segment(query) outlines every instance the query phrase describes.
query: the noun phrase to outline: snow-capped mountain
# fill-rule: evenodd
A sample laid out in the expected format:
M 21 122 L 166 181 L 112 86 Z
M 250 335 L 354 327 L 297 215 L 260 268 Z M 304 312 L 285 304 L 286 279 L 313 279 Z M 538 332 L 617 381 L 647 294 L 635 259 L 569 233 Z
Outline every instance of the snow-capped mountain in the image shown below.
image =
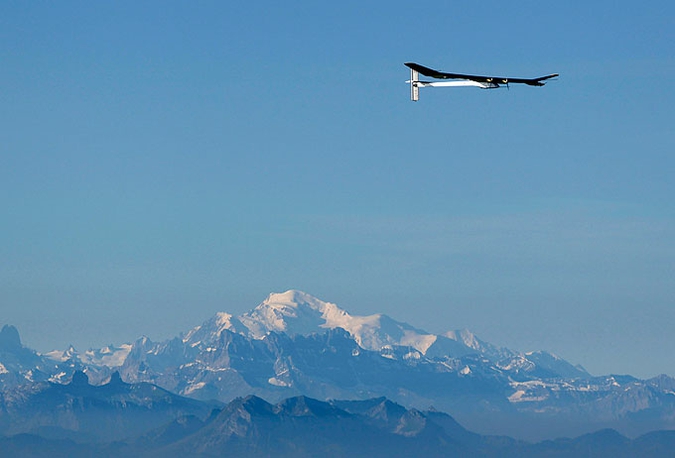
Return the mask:
M 186 334 L 184 341 L 191 345 L 208 345 L 217 341 L 223 329 L 255 339 L 261 339 L 271 332 L 306 335 L 338 328 L 346 330 L 363 349 L 378 351 L 390 346 L 411 347 L 423 355 L 446 356 L 460 356 L 479 353 L 487 355 L 492 359 L 500 359 L 514 354 L 506 349 L 500 349 L 481 341 L 467 330 L 450 331 L 442 335 L 435 335 L 416 328 L 406 323 L 397 321 L 384 314 L 377 314 L 366 316 L 352 315 L 335 304 L 323 301 L 306 293 L 295 290 L 290 290 L 283 293 L 274 293 L 252 310 L 236 317 L 226 313 L 218 313 L 204 324 L 193 329 Z
M 258 339 L 263 337 L 270 332 L 283 332 L 290 335 L 297 334 L 305 335 L 330 329 L 341 328 L 347 331 L 363 349 L 378 351 L 384 347 L 394 345 L 412 347 L 424 354 L 438 337 L 415 328 L 406 323 L 399 322 L 383 314 L 364 316 L 351 315 L 333 303 L 323 301 L 303 292 L 291 290 L 280 294 L 272 294 L 253 310 L 240 316 L 239 321 L 246 327 L 249 336 Z
M 360 347 L 367 350 L 391 352 L 394 347 L 408 348 L 421 356 L 436 357 L 460 357 L 470 355 L 480 355 L 495 363 L 515 358 L 527 361 L 532 367 L 537 366 L 528 356 L 484 342 L 467 330 L 452 330 L 438 336 L 380 313 L 366 316 L 353 315 L 333 303 L 323 301 L 307 293 L 295 290 L 290 290 L 282 293 L 272 293 L 261 303 L 253 309 L 236 317 L 226 312 L 219 312 L 201 325 L 190 330 L 180 338 L 184 344 L 197 351 L 212 349 L 216 346 L 223 332 L 227 331 L 261 341 L 268 333 L 283 333 L 289 335 L 308 335 L 314 333 L 323 333 L 330 329 L 341 328 L 348 332 Z M 72 347 L 64 351 L 52 351 L 44 355 L 55 362 L 77 361 L 85 365 L 115 368 L 121 366 L 134 347 L 139 345 L 139 341 L 134 344 L 110 345 L 101 349 L 90 349 L 82 354 Z M 544 352 L 536 352 L 539 364 L 546 359 L 543 355 L 548 355 L 548 360 L 556 360 L 573 367 L 557 357 Z M 567 373 L 577 376 L 589 376 L 581 367 Z M 179 344 L 174 342 L 173 347 Z
M 108 362 L 119 362 L 120 366 L 124 360 L 118 352 L 118 357 L 103 358 L 99 360 L 89 359 L 87 355 L 80 355 L 71 345 L 66 351 L 53 351 L 44 355 L 24 346 L 21 342 L 18 330 L 13 326 L 5 325 L 0 332 L 0 392 L 6 389 L 37 382 L 64 382 L 70 379 L 75 371 L 85 371 L 95 382 L 100 383 L 111 375 L 112 369 L 103 363 Z
M 56 361 L 46 358 L 33 350 L 23 346 L 17 329 L 10 325 L 5 325 L 0 332 L 0 390 L 17 386 L 26 383 L 47 381 L 62 374 L 71 373 L 80 367 L 71 367 L 63 361 Z
M 111 344 L 100 349 L 90 349 L 81 354 L 71 345 L 67 350 L 63 351 L 57 350 L 45 353 L 45 356 L 57 362 L 64 362 L 75 359 L 81 361 L 84 365 L 103 366 L 113 368 L 121 366 L 131 350 L 132 344 L 123 344 L 118 347 Z
M 615 427 L 627 434 L 637 434 L 664 427 L 675 427 L 675 382 L 669 377 L 643 381 L 630 377 L 592 377 L 585 370 L 549 353 L 539 351 L 523 353 L 497 347 L 481 340 L 467 330 L 449 331 L 441 335 L 432 334 L 381 314 L 366 316 L 352 315 L 335 304 L 323 301 L 303 292 L 293 290 L 271 295 L 255 308 L 237 317 L 221 311 L 200 325 L 175 338 L 157 343 L 144 336 L 133 343 L 79 353 L 74 348 L 42 355 L 22 347 L 15 328 L 3 329 L 0 338 L 0 391 L 23 382 L 40 381 L 65 382 L 78 370 L 85 372 L 93 385 L 104 384 L 116 370 L 127 383 L 150 382 L 174 393 L 196 399 L 228 402 L 237 397 L 256 395 L 275 402 L 290 396 L 305 395 L 321 399 L 360 399 L 383 396 L 410 407 L 425 408 L 431 405 L 449 412 L 475 430 L 535 438 L 545 437 L 552 425 L 565 424 L 573 429 L 558 433 L 577 434 L 608 426 Z

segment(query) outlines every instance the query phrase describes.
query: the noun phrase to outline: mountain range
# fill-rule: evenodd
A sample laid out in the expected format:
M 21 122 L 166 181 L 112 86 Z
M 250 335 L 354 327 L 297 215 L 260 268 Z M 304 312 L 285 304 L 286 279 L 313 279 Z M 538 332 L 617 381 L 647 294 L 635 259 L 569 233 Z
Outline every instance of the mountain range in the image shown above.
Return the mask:
M 247 457 L 362 456 L 525 457 L 553 456 L 558 457 L 670 457 L 675 443 L 675 431 L 661 431 L 630 439 L 613 430 L 604 430 L 574 438 L 531 443 L 502 436 L 480 435 L 467 430 L 446 413 L 404 407 L 383 397 L 363 400 L 322 401 L 303 396 L 290 397 L 274 404 L 252 395 L 221 405 L 180 397 L 149 383 L 124 383 L 116 372 L 108 382 L 96 386 L 89 384 L 86 374 L 77 370 L 69 383 L 37 382 L 31 390 L 15 388 L 2 393 L 0 415 L 0 455 L 17 457 L 179 457 L 243 456 Z
M 615 375 L 596 376 L 548 352 L 518 352 L 486 343 L 465 329 L 436 335 L 383 315 L 357 316 L 303 292 L 293 290 L 272 295 L 252 310 L 236 317 L 223 311 L 173 339 L 155 343 L 145 336 L 134 342 L 80 353 L 73 348 L 40 354 L 22 346 L 17 329 L 6 325 L 0 333 L 0 390 L 5 393 L 41 383 L 66 384 L 78 371 L 86 374 L 92 385 L 105 385 L 113 377 L 128 384 L 150 384 L 171 393 L 212 405 L 255 396 L 274 404 L 299 395 L 323 401 L 338 399 L 363 400 L 384 397 L 409 409 L 425 410 L 431 406 L 452 415 L 464 426 L 481 434 L 506 435 L 530 441 L 592 433 L 610 427 L 632 438 L 651 431 L 675 428 L 675 379 L 664 375 L 647 380 Z

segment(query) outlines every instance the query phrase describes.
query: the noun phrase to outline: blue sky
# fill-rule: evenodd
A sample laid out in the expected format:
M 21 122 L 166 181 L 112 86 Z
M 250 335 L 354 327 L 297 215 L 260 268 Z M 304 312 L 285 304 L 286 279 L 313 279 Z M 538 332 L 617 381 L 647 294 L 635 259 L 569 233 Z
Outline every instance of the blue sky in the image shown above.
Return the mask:
M 549 350 L 596 373 L 675 374 L 672 329 L 675 320 L 674 89 L 675 6 L 670 2 L 594 2 L 582 5 L 529 1 L 509 4 L 489 1 L 414 6 L 409 2 L 236 2 L 142 2 L 3 2 L 0 8 L 0 231 L 0 323 L 16 324 L 26 345 L 45 351 L 73 344 L 80 349 L 130 341 L 144 333 L 154 340 L 169 338 L 202 322 L 218 311 L 245 312 L 274 291 L 298 288 L 360 315 L 381 312 L 433 332 L 466 327 L 487 341 L 519 350 Z M 419 103 L 409 102 L 407 60 L 448 71 L 530 77 L 559 72 L 562 77 L 543 88 L 519 87 L 490 91 L 468 88 L 423 89 Z

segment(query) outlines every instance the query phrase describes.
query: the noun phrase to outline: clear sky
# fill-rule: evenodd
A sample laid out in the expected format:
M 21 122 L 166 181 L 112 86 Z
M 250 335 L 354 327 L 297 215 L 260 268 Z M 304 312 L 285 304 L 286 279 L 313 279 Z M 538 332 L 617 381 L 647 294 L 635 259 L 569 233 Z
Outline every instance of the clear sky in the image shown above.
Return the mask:
M 419 4 L 398 1 L 78 2 L 3 1 L 0 6 L 0 322 L 17 325 L 25 344 L 42 352 L 73 344 L 80 349 L 131 341 L 144 334 L 154 340 L 168 339 L 222 311 L 238 314 L 255 307 L 271 292 L 300 289 L 357 314 L 384 313 L 434 333 L 466 327 L 488 342 L 522 351 L 547 349 L 596 374 L 675 375 L 675 83 L 675 4 L 670 1 L 518 2 L 462 1 Z M 511 89 L 425 88 L 418 103 L 409 101 L 407 60 L 446 71 L 532 77 L 557 72 L 561 77 L 542 88 L 514 85 Z

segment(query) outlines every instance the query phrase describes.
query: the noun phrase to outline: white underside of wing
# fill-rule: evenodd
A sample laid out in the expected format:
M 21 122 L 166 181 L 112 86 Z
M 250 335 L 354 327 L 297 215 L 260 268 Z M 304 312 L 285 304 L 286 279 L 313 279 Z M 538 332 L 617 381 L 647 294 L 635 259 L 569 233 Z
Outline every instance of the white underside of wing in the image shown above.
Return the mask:
M 418 81 L 417 84 L 421 87 L 454 87 L 471 86 L 483 88 L 490 88 L 495 86 L 488 83 L 483 83 L 470 80 L 461 80 L 457 81 L 428 82 Z
M 411 101 L 419 101 L 419 88 L 426 87 L 478 87 L 484 89 L 500 88 L 499 84 L 491 82 L 480 82 L 472 80 L 464 79 L 449 81 L 421 81 L 418 79 L 419 73 L 413 69 L 411 69 L 411 79 L 406 81 L 406 83 L 410 84 L 411 90 Z

